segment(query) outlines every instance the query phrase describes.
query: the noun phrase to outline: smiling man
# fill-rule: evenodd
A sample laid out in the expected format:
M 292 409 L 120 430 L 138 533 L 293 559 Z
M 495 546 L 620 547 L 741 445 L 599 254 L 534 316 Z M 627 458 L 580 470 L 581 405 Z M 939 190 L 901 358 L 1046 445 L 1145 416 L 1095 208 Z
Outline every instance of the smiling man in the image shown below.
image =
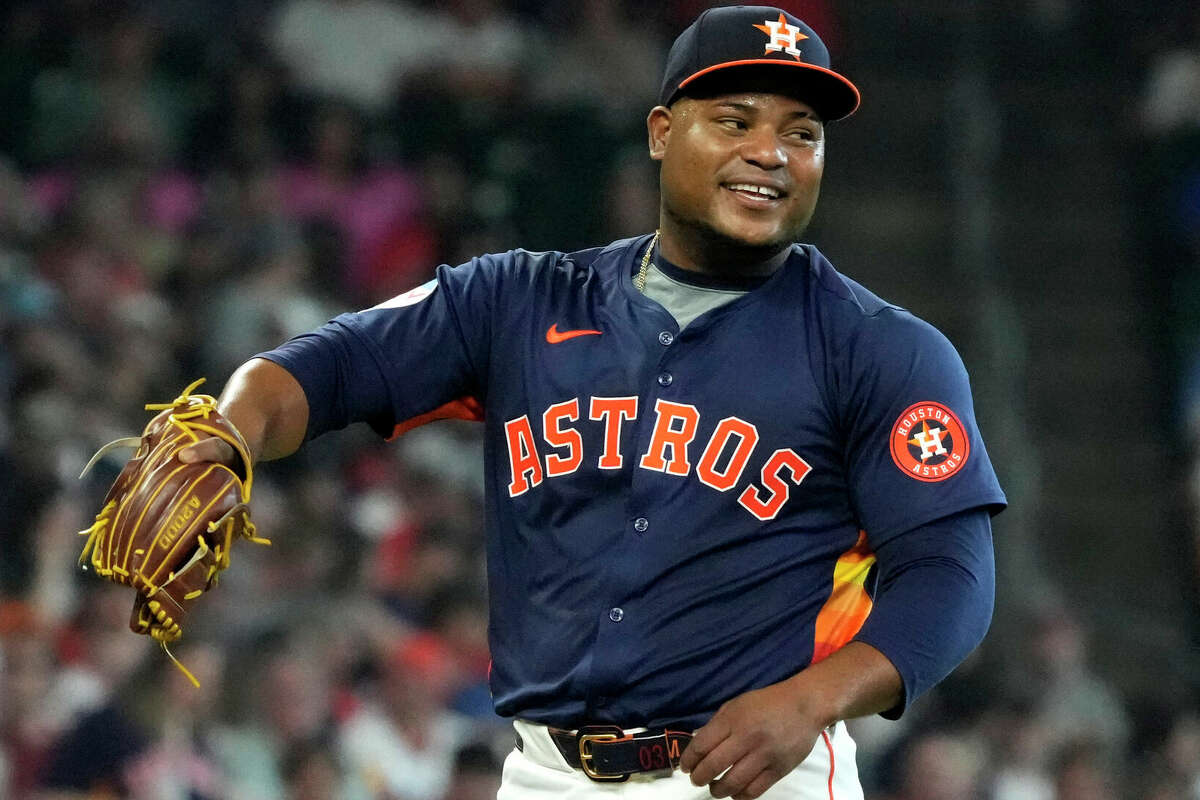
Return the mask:
M 952 669 L 982 640 L 991 619 L 994 579 L 989 516 L 1005 505 L 975 420 L 966 372 L 954 348 L 932 327 L 838 273 L 813 245 L 798 243 L 816 207 L 826 152 L 825 126 L 851 114 L 860 100 L 852 82 L 830 69 L 829 55 L 814 30 L 776 8 L 738 6 L 708 10 L 680 35 L 669 54 L 659 104 L 648 115 L 649 156 L 662 163 L 660 231 L 575 253 L 511 251 L 438 268 L 436 280 L 365 311 L 349 314 L 248 361 L 230 379 L 218 407 L 241 431 L 256 460 L 288 456 L 310 438 L 361 420 L 388 437 L 439 417 L 471 418 L 484 423 L 492 692 L 498 713 L 513 717 L 519 742 L 506 763 L 500 800 L 595 798 L 861 798 L 853 745 L 843 719 L 877 713 L 893 718 Z M 184 451 L 183 460 L 230 460 L 228 445 L 209 438 Z

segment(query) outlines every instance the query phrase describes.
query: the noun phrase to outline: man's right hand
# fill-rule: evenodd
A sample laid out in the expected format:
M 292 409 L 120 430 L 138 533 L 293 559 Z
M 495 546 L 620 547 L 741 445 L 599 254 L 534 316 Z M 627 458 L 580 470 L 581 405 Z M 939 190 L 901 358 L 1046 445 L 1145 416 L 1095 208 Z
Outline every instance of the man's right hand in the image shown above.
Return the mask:
M 181 449 L 178 454 L 179 460 L 184 463 L 211 462 L 220 463 L 231 467 L 236 465 L 239 461 L 233 448 L 229 444 L 217 437 L 209 437 L 189 445 Z

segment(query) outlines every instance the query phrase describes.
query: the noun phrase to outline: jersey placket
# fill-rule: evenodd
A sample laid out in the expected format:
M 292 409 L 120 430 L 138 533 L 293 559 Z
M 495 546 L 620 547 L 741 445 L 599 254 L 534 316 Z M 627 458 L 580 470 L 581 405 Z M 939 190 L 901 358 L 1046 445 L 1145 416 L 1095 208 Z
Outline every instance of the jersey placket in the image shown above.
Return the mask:
M 661 351 L 657 359 L 648 360 L 639 395 L 639 411 L 632 439 L 628 494 L 624 524 L 625 533 L 608 561 L 604 583 L 609 592 L 597 613 L 598 630 L 593 656 L 588 706 L 602 713 L 613 703 L 639 658 L 650 657 L 646 642 L 642 641 L 644 615 L 653 612 L 644 606 L 644 569 L 647 548 L 652 548 L 656 520 L 653 499 L 657 493 L 644 485 L 657 474 L 642 467 L 640 463 L 650 444 L 658 418 L 656 407 L 659 400 L 673 401 L 679 392 L 677 328 L 664 309 L 660 319 L 646 326 L 647 346 Z

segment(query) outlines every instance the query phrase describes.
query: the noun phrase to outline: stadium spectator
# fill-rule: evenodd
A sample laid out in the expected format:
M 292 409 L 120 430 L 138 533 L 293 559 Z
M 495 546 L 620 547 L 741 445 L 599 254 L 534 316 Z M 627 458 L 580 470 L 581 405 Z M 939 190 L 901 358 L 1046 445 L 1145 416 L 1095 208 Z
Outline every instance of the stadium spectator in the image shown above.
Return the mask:
M 447 790 L 453 775 L 455 753 L 470 738 L 470 726 L 464 718 L 449 711 L 446 706 L 457 685 L 457 666 L 440 640 L 430 634 L 417 634 L 399 643 L 380 665 L 382 671 L 376 696 L 367 699 L 361 707 L 341 725 L 338 735 L 340 750 L 347 764 L 352 782 L 351 798 L 395 797 L 404 800 L 425 800 L 442 796 Z

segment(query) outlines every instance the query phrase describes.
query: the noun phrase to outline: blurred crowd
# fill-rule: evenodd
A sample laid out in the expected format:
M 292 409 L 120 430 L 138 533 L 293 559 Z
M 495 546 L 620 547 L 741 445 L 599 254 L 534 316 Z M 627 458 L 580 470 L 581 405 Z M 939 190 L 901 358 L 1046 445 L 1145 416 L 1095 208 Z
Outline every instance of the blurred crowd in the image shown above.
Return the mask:
M 490 709 L 481 515 L 481 440 L 468 424 L 438 423 L 389 444 L 355 428 L 317 441 L 293 458 L 259 467 L 253 515 L 271 547 L 242 546 L 174 653 L 201 681 L 195 690 L 153 643 L 128 631 L 131 594 L 79 571 L 80 538 L 121 464 L 108 458 L 83 482 L 79 470 L 101 444 L 142 429 L 145 402 L 167 402 L 200 375 L 214 394 L 239 362 L 344 310 L 371 305 L 428 279 L 436 265 L 513 247 L 573 249 L 652 230 L 657 213 L 656 173 L 644 153 L 644 126 L 670 38 L 707 3 L 500 0 L 56 1 L 5 3 L 0 15 L 0 455 L 0 799 L 265 800 L 472 800 L 494 797 L 512 732 Z M 1126 697 L 1088 665 L 1086 631 L 1065 602 L 1038 608 L 1027 621 L 1029 652 L 981 651 L 898 723 L 872 719 L 855 723 L 864 782 L 873 800 L 1200 799 L 1200 711 L 1183 698 L 1165 709 Z M 1200 35 L 1194 48 L 1157 66 L 1146 99 L 1152 135 L 1200 135 Z M 837 51 L 840 22 L 826 2 L 781 3 L 811 22 Z
M 1168 412 L 1182 416 L 1188 429 L 1185 447 L 1191 463 L 1190 491 L 1193 509 L 1200 518 L 1200 8 L 1192 8 L 1189 14 L 1180 16 L 1180 33 L 1151 60 L 1141 99 L 1140 113 L 1145 140 L 1138 192 L 1147 212 L 1138 221 L 1139 242 L 1153 267 L 1147 279 L 1150 293 L 1167 299 L 1162 305 L 1161 335 L 1168 374 L 1166 381 L 1173 404 Z M 1200 525 L 1195 532 L 1200 543 Z

